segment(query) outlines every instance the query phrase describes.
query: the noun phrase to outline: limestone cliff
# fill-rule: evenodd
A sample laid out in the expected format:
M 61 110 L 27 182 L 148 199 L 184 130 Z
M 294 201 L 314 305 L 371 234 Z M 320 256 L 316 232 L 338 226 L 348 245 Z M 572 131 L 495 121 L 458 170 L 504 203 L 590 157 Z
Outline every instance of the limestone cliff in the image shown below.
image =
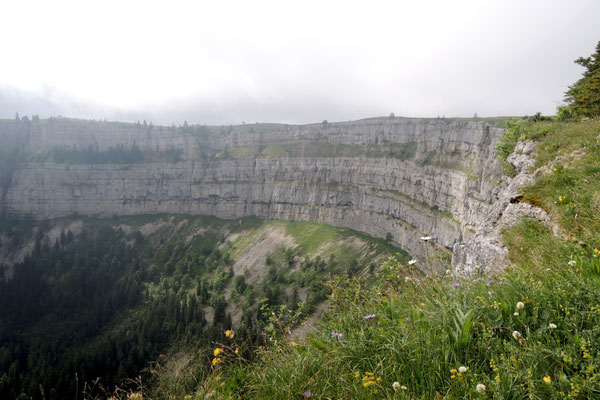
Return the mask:
M 0 188 L 1 208 L 7 212 L 28 215 L 38 220 L 72 214 L 103 216 L 150 213 L 209 214 L 225 218 L 254 215 L 262 218 L 313 221 L 348 227 L 379 237 L 391 236 L 393 242 L 417 256 L 424 250 L 418 236 L 431 235 L 439 246 L 448 249 L 471 238 L 477 225 L 484 221 L 495 198 L 501 170 L 493 148 L 503 130 L 483 121 L 434 119 L 376 118 L 350 122 L 297 125 L 267 124 L 224 127 L 158 127 L 149 125 L 55 119 L 36 122 L 0 121 L 0 152 L 22 154 L 18 161 L 4 168 L 5 182 Z M 92 164 L 74 156 L 96 155 Z M 126 152 L 126 158 L 101 157 Z

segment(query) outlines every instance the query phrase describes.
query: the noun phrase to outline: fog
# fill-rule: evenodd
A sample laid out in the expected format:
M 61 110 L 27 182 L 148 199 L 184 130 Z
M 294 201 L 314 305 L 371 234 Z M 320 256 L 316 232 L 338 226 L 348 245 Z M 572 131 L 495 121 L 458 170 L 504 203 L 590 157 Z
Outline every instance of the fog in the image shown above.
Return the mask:
M 171 2 L 133 1 L 124 2 L 36 1 L 6 2 L 0 6 L 4 18 L 0 33 L 4 56 L 0 65 L 0 118 L 11 118 L 17 113 L 133 121 L 145 119 L 160 124 L 182 123 L 231 124 L 260 121 L 295 123 L 348 120 L 393 113 L 399 116 L 478 116 L 552 114 L 561 102 L 566 88 L 580 77 L 583 69 L 572 62 L 576 58 L 590 55 L 600 38 L 600 1 L 444 1 L 397 1 L 305 1 L 296 3 L 276 1 Z

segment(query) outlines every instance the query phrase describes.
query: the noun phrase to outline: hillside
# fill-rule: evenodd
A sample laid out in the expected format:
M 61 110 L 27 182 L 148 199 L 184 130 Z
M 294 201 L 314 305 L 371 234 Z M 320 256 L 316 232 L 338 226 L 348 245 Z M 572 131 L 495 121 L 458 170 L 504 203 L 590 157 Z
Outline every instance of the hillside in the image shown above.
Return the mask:
M 84 390 L 89 395 L 110 392 L 126 378 L 142 375 L 147 379 L 146 366 L 165 355 L 175 355 L 185 361 L 182 365 L 203 377 L 211 364 L 206 351 L 225 329 L 234 329 L 245 344 L 243 355 L 251 357 L 254 348 L 265 343 L 261 333 L 266 324 L 261 307 L 287 307 L 298 321 L 312 314 L 327 297 L 326 281 L 333 275 L 344 274 L 371 277 L 387 257 L 398 253 L 398 249 L 378 239 L 347 229 L 306 222 L 264 221 L 254 218 L 224 220 L 213 217 L 170 215 L 145 215 L 97 219 L 74 216 L 40 222 L 1 218 L 0 223 L 0 264 L 9 278 L 0 282 L 0 398 L 58 399 L 75 398 Z
M 512 267 L 494 275 L 462 277 L 454 271 L 417 280 L 404 260 L 393 258 L 384 264 L 376 285 L 371 285 L 356 277 L 337 278 L 331 281 L 331 307 L 317 330 L 305 339 L 287 338 L 273 331 L 269 346 L 261 350 L 256 360 L 248 362 L 231 352 L 237 341 L 222 336 L 214 346 L 222 350 L 211 376 L 189 393 L 174 381 L 165 380 L 157 393 L 185 397 L 285 399 L 300 398 L 408 398 L 449 399 L 480 398 L 533 399 L 560 398 L 589 399 L 600 397 L 600 355 L 597 344 L 600 340 L 600 212 L 600 122 L 587 121 L 579 123 L 525 122 L 518 123 L 516 140 L 535 143 L 535 163 L 529 168 L 535 179 L 522 189 L 520 201 L 541 208 L 548 214 L 550 221 L 524 219 L 502 232 Z M 272 321 L 277 324 L 281 321 L 274 314 Z M 508 131 L 507 136 L 514 135 L 515 129 Z

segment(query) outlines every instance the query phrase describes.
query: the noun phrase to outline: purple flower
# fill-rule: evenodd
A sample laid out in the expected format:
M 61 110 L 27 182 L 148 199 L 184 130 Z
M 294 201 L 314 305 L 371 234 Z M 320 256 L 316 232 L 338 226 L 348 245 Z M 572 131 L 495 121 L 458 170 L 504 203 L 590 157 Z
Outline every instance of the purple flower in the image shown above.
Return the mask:
M 502 278 L 499 278 L 497 283 L 499 284 L 503 284 L 506 280 L 506 278 L 504 277 L 500 277 Z
M 311 398 L 312 396 L 312 392 L 309 390 L 303 393 L 304 398 Z
M 450 284 L 454 287 L 459 287 L 460 285 L 461 284 L 457 282 L 453 282 Z
M 480 277 L 476 279 L 476 282 L 479 283 L 484 282 L 484 278 Z
M 332 337 L 337 337 L 339 339 L 343 338 L 343 334 L 342 333 L 332 332 Z
M 208 393 L 203 397 L 206 399 L 210 398 L 214 396 L 214 392 L 210 392 Z
M 486 283 L 486 284 L 488 287 L 492 287 L 491 286 L 494 282 L 494 280 L 491 280 Z
M 365 318 L 363 319 L 367 320 L 372 319 L 376 317 L 376 314 L 370 314 L 363 317 Z

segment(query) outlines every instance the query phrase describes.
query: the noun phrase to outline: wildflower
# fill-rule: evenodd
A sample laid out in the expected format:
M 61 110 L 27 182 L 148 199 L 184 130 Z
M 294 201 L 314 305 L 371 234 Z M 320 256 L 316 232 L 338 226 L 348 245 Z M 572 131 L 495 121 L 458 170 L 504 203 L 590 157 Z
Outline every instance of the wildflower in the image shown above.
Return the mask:
M 446 275 L 449 275 L 453 272 L 449 269 L 448 269 L 445 271 Z
M 401 390 L 406 391 L 408 388 L 406 386 L 402 385 L 400 388 Z
M 233 339 L 235 332 L 232 330 L 226 330 L 225 332 L 225 336 L 230 339 Z
M 234 352 L 235 354 L 239 354 L 239 350 L 237 347 Z
M 312 392 L 309 390 L 303 393 L 304 398 L 311 398 L 312 396 Z
M 426 242 L 432 239 L 432 237 L 430 236 L 424 236 L 419 238 L 421 239 L 419 240 L 422 240 Z
M 481 277 L 477 278 L 476 281 L 477 283 L 481 283 L 485 281 L 485 279 Z
M 214 357 L 216 358 L 213 358 L 212 363 L 213 366 L 218 364 L 221 360 L 222 359 L 218 357 Z
M 574 266 L 576 263 L 576 261 L 574 260 L 570 260 L 568 263 L 569 266 Z
M 462 373 L 466 373 L 468 369 L 466 366 L 460 366 L 458 369 L 459 372 Z
M 453 282 L 452 281 L 451 286 L 455 287 L 459 287 L 460 285 L 461 284 L 457 282 Z
M 519 313 L 518 312 L 514 312 L 513 315 L 515 316 L 519 316 Z
M 356 371 L 354 375 L 356 378 L 360 377 L 360 372 L 358 371 Z
M 221 348 L 215 348 L 214 352 L 213 350 L 213 354 L 216 358 L 223 350 Z
M 553 323 L 550 323 L 548 326 L 549 329 L 556 329 L 557 327 L 557 325 Z
M 600 251 L 600 250 L 597 249 L 597 248 L 593 248 L 595 249 L 593 250 L 595 254 L 598 254 Z
M 343 338 L 343 334 L 342 333 L 332 332 L 332 337 L 337 337 L 339 339 Z
M 480 383 L 476 385 L 476 391 L 479 393 L 481 393 L 485 392 L 486 388 L 487 387 L 483 384 Z
M 516 304 L 516 308 L 519 310 L 523 310 L 525 308 L 525 304 L 523 302 L 519 302 Z
M 393 382 L 392 387 L 394 391 L 398 391 L 399 390 L 401 385 L 396 381 L 397 382 Z
M 207 399 L 213 397 L 215 393 L 213 392 L 208 392 L 210 393 L 206 393 L 204 397 L 204 399 Z
M 412 260 L 408 261 L 408 265 L 412 265 L 416 263 L 418 261 L 415 259 L 410 259 Z
M 520 332 L 515 330 L 515 331 L 512 332 L 512 336 L 515 340 L 519 340 L 521 337 L 521 336 Z
M 369 320 L 375 318 L 376 316 L 376 314 L 371 314 L 364 316 L 365 321 L 366 320 Z
M 543 376 L 543 380 L 546 384 L 550 384 L 552 383 L 551 378 L 550 376 L 545 376 L 544 378 Z
M 503 284 L 506 280 L 508 278 L 502 277 L 498 279 L 498 284 Z

